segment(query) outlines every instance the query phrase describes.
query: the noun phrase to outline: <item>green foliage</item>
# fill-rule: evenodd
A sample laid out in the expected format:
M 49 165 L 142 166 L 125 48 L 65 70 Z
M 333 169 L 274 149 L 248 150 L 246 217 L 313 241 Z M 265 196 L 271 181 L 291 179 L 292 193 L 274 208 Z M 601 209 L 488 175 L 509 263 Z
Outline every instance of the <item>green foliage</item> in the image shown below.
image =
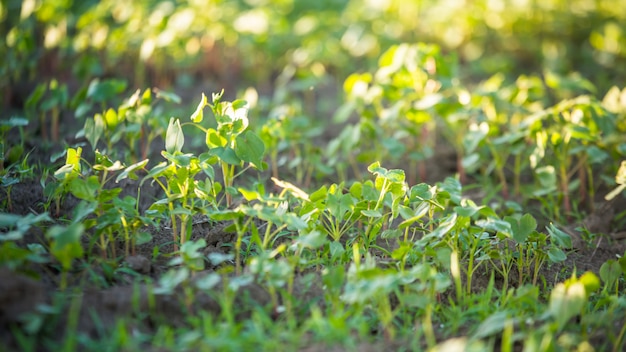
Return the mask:
M 39 307 L 9 327 L 22 349 L 77 349 L 294 350 L 319 347 L 358 350 L 364 341 L 412 350 L 516 350 L 583 350 L 603 337 L 600 348 L 622 350 L 626 329 L 615 331 L 626 311 L 624 292 L 625 258 L 608 259 L 595 273 L 573 274 L 566 280 L 546 269 L 561 268 L 575 243 L 562 225 L 594 212 L 595 190 L 614 188 L 605 198 L 613 201 L 624 189 L 626 89 L 615 86 L 624 82 L 624 15 L 613 2 L 581 0 L 562 2 L 473 1 L 461 7 L 430 1 L 216 1 L 205 3 L 10 0 L 0 2 L 0 56 L 0 89 L 9 105 L 25 100 L 20 112 L 29 119 L 13 118 L 0 122 L 0 177 L 6 197 L 0 217 L 0 268 L 35 276 L 60 274 L 58 305 Z M 27 138 L 62 141 L 60 122 L 68 118 L 85 119 L 75 139 L 64 139 L 65 163 L 45 169 L 41 180 L 51 213 L 11 214 L 11 188 L 38 169 L 28 165 Z M 84 288 L 83 278 L 118 285 L 133 283 L 135 311 L 111 323 L 98 321 L 99 308 L 87 312 L 99 329 L 96 337 L 75 331 L 84 317 L 83 295 L 67 291 Z M 225 101 L 223 92 L 202 97 L 184 123 L 166 102 L 180 103 L 178 95 L 157 89 L 139 89 L 123 100 L 127 87 L 173 85 L 186 93 L 200 80 L 209 77 L 224 85 L 251 79 L 258 88 L 272 87 L 272 98 L 255 97 L 252 87 L 241 100 Z M 160 229 L 172 230 L 172 241 L 153 249 L 154 270 L 148 275 L 117 266 Z M 345 101 L 337 110 L 320 87 L 342 78 Z M 141 189 L 152 186 L 160 191 L 145 211 Z M 50 338 L 56 321 L 64 322 L 67 335 L 61 342 Z M 118 182 L 140 180 L 137 196 L 128 196 Z M 450 171 L 439 152 L 448 147 L 456 164 Z M 215 244 L 215 229 L 234 240 Z M 178 308 L 186 312 L 182 318 L 159 315 Z M 194 239 L 199 223 L 214 228 Z M 73 211 L 62 212 L 66 200 L 78 202 Z M 203 132 L 199 139 L 185 128 L 191 125 Z M 324 126 L 330 111 L 334 111 L 334 126 Z M 22 85 L 33 92 L 23 100 Z M 158 270 L 166 256 L 167 271 Z

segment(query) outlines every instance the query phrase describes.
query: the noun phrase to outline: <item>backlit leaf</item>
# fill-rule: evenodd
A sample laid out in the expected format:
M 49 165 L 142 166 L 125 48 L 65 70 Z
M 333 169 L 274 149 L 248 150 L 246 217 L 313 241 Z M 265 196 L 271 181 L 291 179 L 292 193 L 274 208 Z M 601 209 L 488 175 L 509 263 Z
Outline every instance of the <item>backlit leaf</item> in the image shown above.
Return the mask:
M 184 143 L 184 137 L 181 126 L 179 120 L 172 117 L 169 122 L 166 134 L 165 147 L 166 151 L 171 154 L 181 151 Z

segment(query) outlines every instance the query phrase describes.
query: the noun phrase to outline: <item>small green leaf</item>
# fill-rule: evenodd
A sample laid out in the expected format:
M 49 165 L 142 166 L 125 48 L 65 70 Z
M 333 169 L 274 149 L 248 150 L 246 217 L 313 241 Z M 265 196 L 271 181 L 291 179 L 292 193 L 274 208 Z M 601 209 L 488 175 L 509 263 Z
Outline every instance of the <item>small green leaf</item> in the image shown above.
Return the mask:
M 100 184 L 96 176 L 92 176 L 86 179 L 79 178 L 75 178 L 71 180 L 69 185 L 71 194 L 80 199 L 91 201 L 96 201 L 95 196 L 98 189 L 100 189 Z
M 324 245 L 324 244 L 328 242 L 327 238 L 321 232 L 317 231 L 313 231 L 306 234 L 302 234 L 294 240 L 294 245 L 303 248 L 315 249 L 320 247 Z
M 43 83 L 42 83 L 38 85 L 37 86 L 33 92 L 29 95 L 25 103 L 25 107 L 28 109 L 34 109 L 41 99 L 47 90 L 47 84 Z
M 566 254 L 559 248 L 554 246 L 552 246 L 547 253 L 549 258 L 552 263 L 557 263 L 565 261 L 567 258 Z
M 208 105 L 207 97 L 203 92 L 202 95 L 201 100 L 193 114 L 191 115 L 191 119 L 194 123 L 198 123 L 202 122 L 203 118 L 203 111 L 204 107 Z
M 144 232 L 139 232 L 134 235 L 136 245 L 140 245 L 148 243 L 152 241 L 152 237 L 151 233 L 143 231 Z
M 174 289 L 188 278 L 190 273 L 188 268 L 184 267 L 179 269 L 171 269 L 159 278 L 158 286 L 154 290 L 154 294 L 168 295 L 173 293 Z
M 217 156 L 222 162 L 233 165 L 240 165 L 242 160 L 240 159 L 232 148 L 222 147 L 218 147 L 210 150 L 210 154 Z
M 81 257 L 83 254 L 83 249 L 80 240 L 84 230 L 84 224 L 77 222 L 66 227 L 55 225 L 46 232 L 46 236 L 52 240 L 50 247 L 50 252 L 61 264 L 64 270 L 68 270 L 71 266 L 72 260 Z
M 228 140 L 222 136 L 214 129 L 208 129 L 206 133 L 206 141 L 205 139 L 206 144 L 209 148 L 213 148 L 224 147 L 228 144 Z
M 149 159 L 146 159 L 139 162 L 133 164 L 125 168 L 118 176 L 114 182 L 118 183 L 122 180 L 130 176 L 131 179 L 136 179 L 135 171 L 143 169 L 147 164 L 149 161 Z
M 434 238 L 440 239 L 444 237 L 456 224 L 458 216 L 455 212 L 442 219 L 442 220 L 437 228 L 432 232 L 423 237 L 423 239 L 427 239 Z
M 376 210 L 361 210 L 361 214 L 367 217 L 378 218 L 382 217 L 382 213 L 380 211 Z
M 265 146 L 263 142 L 254 132 L 250 131 L 246 131 L 246 132 L 236 137 L 235 152 L 240 159 L 246 162 L 250 162 L 257 168 L 262 168 L 262 162 L 265 151 Z
M 572 246 L 571 238 L 568 234 L 557 228 L 554 224 L 550 223 L 550 224 L 547 228 L 548 231 L 550 235 L 550 238 L 554 240 L 560 247 L 565 248 L 571 248 Z
M 493 314 L 483 321 L 476 330 L 476 334 L 472 337 L 480 339 L 493 335 L 498 334 L 505 329 L 506 325 L 511 322 L 511 318 L 509 317 L 509 313 L 505 311 L 501 311 Z
M 617 260 L 609 259 L 601 266 L 599 273 L 600 277 L 607 287 L 613 286 L 618 279 L 622 276 L 622 272 L 620 264 Z
M 91 119 L 86 119 L 84 127 L 85 137 L 88 140 L 92 147 L 92 150 L 95 150 L 98 142 L 100 138 L 104 134 L 105 128 L 105 124 L 101 114 L 97 114 Z
M 176 93 L 164 91 L 160 89 L 155 89 L 156 96 L 157 98 L 161 98 L 166 101 L 168 102 L 172 102 L 177 104 L 181 103 L 182 99 Z
M 508 237 L 512 237 L 512 233 L 511 224 L 508 222 L 500 219 L 492 218 L 482 219 L 476 221 L 476 225 L 480 227 L 485 230 L 498 232 L 503 234 Z

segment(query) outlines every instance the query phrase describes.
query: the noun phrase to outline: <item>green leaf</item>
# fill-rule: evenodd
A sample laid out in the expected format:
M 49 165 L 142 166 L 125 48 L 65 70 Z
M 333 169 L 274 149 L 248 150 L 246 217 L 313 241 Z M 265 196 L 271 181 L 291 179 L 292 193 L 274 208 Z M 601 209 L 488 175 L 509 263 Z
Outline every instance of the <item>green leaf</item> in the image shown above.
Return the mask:
M 87 90 L 87 96 L 97 102 L 104 102 L 114 97 L 122 92 L 126 89 L 127 82 L 123 80 L 111 79 L 100 82 L 100 79 L 94 79 L 90 84 Z
M 511 320 L 508 312 L 504 311 L 500 311 L 493 314 L 483 321 L 476 330 L 476 335 L 475 333 L 473 337 L 477 339 L 481 339 L 493 335 L 498 334 L 503 331 L 506 326 Z
M 485 230 L 498 232 L 503 234 L 508 237 L 512 237 L 512 233 L 511 224 L 508 222 L 500 219 L 492 218 L 482 219 L 476 221 L 476 225 L 480 227 Z
M 206 133 L 206 139 L 205 141 L 208 148 L 213 148 L 224 147 L 228 144 L 228 140 L 222 136 L 214 129 L 208 129 Z
M 254 132 L 250 131 L 246 131 L 246 132 L 236 137 L 235 152 L 240 159 L 246 162 L 250 162 L 257 168 L 262 168 L 262 162 L 265 151 L 265 146 L 263 142 Z
M 428 200 L 432 199 L 433 195 L 431 191 L 431 186 L 425 183 L 422 183 L 411 187 L 410 192 L 410 198 L 412 202 L 418 200 L 416 201 Z
M 11 128 L 16 127 L 20 127 L 27 126 L 29 122 L 28 119 L 21 117 L 15 116 L 11 116 L 8 120 L 4 120 L 0 121 L 0 131 L 5 131 Z
M 202 277 L 195 280 L 194 281 L 195 284 L 197 288 L 201 290 L 206 291 L 213 289 L 216 285 L 220 283 L 221 279 L 221 276 L 217 273 L 213 272 L 207 274 Z M 215 253 L 210 253 L 213 254 L 217 254 Z
M 80 199 L 91 201 L 96 201 L 95 196 L 98 189 L 100 189 L 100 183 L 95 175 L 85 179 L 79 178 L 75 178 L 70 181 L 70 192 L 76 197 Z
M 600 277 L 607 287 L 613 286 L 618 279 L 622 276 L 622 270 L 620 264 L 617 260 L 609 259 L 601 266 L 599 273 Z
M 529 214 L 525 214 L 518 221 L 516 218 L 508 216 L 504 218 L 510 225 L 513 239 L 518 243 L 524 243 L 532 232 L 536 230 L 537 224 L 535 219 Z
M 184 142 L 184 137 L 182 129 L 179 120 L 172 117 L 169 122 L 166 134 L 165 146 L 167 153 L 173 154 L 176 152 L 181 152 Z
M 361 214 L 367 217 L 378 218 L 382 217 L 382 213 L 380 211 L 376 210 L 361 210 Z
M 446 177 L 443 183 L 439 183 L 439 187 L 444 191 L 447 192 L 450 197 L 451 201 L 455 204 L 460 204 L 462 196 L 462 186 L 459 180 L 453 177 Z
M 86 119 L 84 127 L 85 138 L 88 140 L 92 147 L 92 150 L 95 150 L 98 142 L 100 138 L 104 133 L 105 129 L 105 124 L 101 114 L 97 114 L 91 119 Z
M 455 212 L 442 219 L 442 220 L 437 228 L 432 232 L 423 237 L 423 239 L 428 239 L 435 238 L 440 239 L 444 237 L 456 224 L 458 216 Z
M 149 159 L 146 159 L 139 162 L 133 164 L 125 168 L 117 177 L 115 181 L 117 183 L 118 183 L 122 180 L 130 176 L 131 179 L 136 179 L 135 171 L 143 169 L 147 164 L 149 161 Z
M 203 92 L 202 95 L 201 100 L 193 114 L 191 115 L 191 119 L 194 123 L 198 123 L 202 122 L 203 118 L 203 111 L 204 107 L 208 105 L 207 97 Z
M 157 98 L 161 98 L 168 102 L 172 102 L 177 104 L 181 103 L 182 99 L 176 93 L 164 91 L 160 89 L 155 89 L 155 94 Z
M 552 246 L 547 253 L 549 258 L 551 262 L 555 263 L 562 262 L 567 259 L 567 257 L 565 253 L 559 248 L 554 246 Z
M 551 222 L 547 229 L 551 237 L 549 237 L 557 243 L 560 247 L 565 248 L 570 248 L 572 247 L 571 236 L 559 229 L 552 223 Z
M 216 156 L 223 162 L 233 165 L 240 165 L 241 161 L 232 148 L 222 147 L 218 147 L 210 150 L 209 153 Z
M 83 254 L 83 250 L 80 239 L 84 231 L 84 224 L 77 222 L 66 227 L 55 225 L 46 232 L 46 236 L 52 240 L 50 247 L 50 252 L 61 264 L 64 270 L 68 270 L 71 266 L 72 260 L 81 257 Z
M 154 294 L 169 295 L 173 293 L 174 289 L 188 278 L 190 273 L 188 268 L 184 267 L 179 269 L 171 269 L 159 278 L 158 286 L 154 290 Z
M 47 84 L 43 83 L 42 83 L 38 85 L 37 86 L 33 92 L 29 95 L 25 103 L 25 107 L 28 109 L 34 109 L 41 99 L 47 90 Z
M 136 245 L 140 245 L 148 243 L 152 241 L 152 234 L 148 232 L 143 231 L 135 234 L 134 237 L 136 242 L 135 243 Z
M 318 231 L 313 231 L 306 234 L 301 235 L 294 240 L 294 245 L 303 248 L 315 249 L 320 247 L 327 243 L 328 241 L 325 235 Z

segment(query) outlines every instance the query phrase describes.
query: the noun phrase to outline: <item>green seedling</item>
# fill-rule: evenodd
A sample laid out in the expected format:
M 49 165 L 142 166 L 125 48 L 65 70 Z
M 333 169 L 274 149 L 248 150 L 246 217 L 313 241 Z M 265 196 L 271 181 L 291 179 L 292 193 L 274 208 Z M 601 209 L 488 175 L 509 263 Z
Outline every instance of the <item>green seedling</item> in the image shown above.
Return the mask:
M 119 96 L 127 87 L 127 83 L 125 80 L 115 79 L 111 79 L 101 80 L 97 78 L 90 81 L 88 86 L 78 91 L 72 100 L 72 106 L 75 106 L 75 114 L 77 118 L 81 118 L 91 112 L 94 108 L 102 112 L 106 111 L 106 106 Z
M 166 130 L 165 119 L 161 118 L 162 110 L 157 101 L 161 99 L 166 101 L 179 102 L 180 98 L 174 94 L 155 89 L 153 90 L 147 89 L 143 93 L 139 89 L 116 109 L 109 108 L 101 113 L 97 113 L 91 118 L 87 118 L 82 132 L 94 150 L 98 147 L 98 143 L 101 139 L 105 144 L 105 152 L 111 155 L 116 153 L 116 146 L 123 140 L 133 161 L 146 159 L 152 143 L 156 138 L 163 135 Z
M 44 141 L 51 141 L 55 143 L 59 141 L 59 124 L 62 111 L 67 108 L 69 102 L 67 84 L 60 84 L 56 79 L 52 79 L 48 84 L 43 83 L 38 85 L 28 98 L 25 104 L 26 111 L 32 114 L 39 114 L 40 126 L 41 135 Z M 49 128 L 47 120 L 49 116 Z
M 11 164 L 6 168 L 0 172 L 0 187 L 6 194 L 5 202 L 1 204 L 3 208 L 11 212 L 13 211 L 11 191 L 13 186 L 21 182 L 22 180 L 30 178 L 36 167 L 28 165 L 29 151 L 20 162 L 15 162 Z M 11 155 L 10 159 L 14 159 Z
M 272 174 L 273 178 L 280 178 L 279 171 L 279 166 L 286 166 L 291 170 L 295 170 L 295 183 L 309 187 L 316 173 L 329 174 L 329 168 L 323 163 L 321 149 L 310 142 L 322 133 L 322 128 L 314 124 L 314 120 L 303 113 L 301 105 L 293 101 L 281 102 L 280 93 L 276 91 L 273 108 L 268 113 L 269 117 L 260 129 L 259 134 L 268 151 Z
M 374 203 L 370 201 L 366 209 L 361 210 L 361 215 L 365 216 L 367 226 L 364 233 L 364 237 L 368 244 L 373 242 L 385 223 L 394 219 L 398 216 L 399 208 L 400 203 L 406 195 L 407 187 L 403 170 L 395 169 L 390 170 L 380 167 L 380 163 L 377 162 L 370 165 L 367 170 L 376 176 L 374 184 L 375 189 L 378 194 Z M 385 204 L 391 211 L 390 213 L 384 213 Z
M 567 216 L 571 216 L 571 192 L 574 187 L 579 187 L 581 201 L 594 195 L 593 174 L 591 170 L 591 165 L 601 163 L 606 157 L 607 146 L 602 143 L 602 138 L 612 140 L 611 136 L 617 131 L 615 124 L 614 116 L 607 111 L 595 100 L 587 96 L 581 96 L 574 99 L 563 101 L 554 106 L 529 117 L 536 143 L 535 150 L 531 156 L 531 166 L 536 172 L 539 177 L 543 171 L 555 166 L 554 171 L 558 193 L 562 200 L 562 207 Z M 573 178 L 577 173 L 580 177 L 572 183 Z M 540 122 L 548 123 L 548 129 Z M 561 214 L 556 213 L 557 219 Z
M 368 162 L 391 159 L 395 162 L 410 151 L 409 182 L 415 182 L 418 173 L 423 181 L 426 176 L 426 161 L 432 154 L 435 123 L 434 116 L 437 112 L 436 105 L 440 103 L 446 94 L 444 90 L 450 87 L 450 78 L 455 69 L 452 57 L 445 58 L 441 56 L 437 46 L 420 44 L 415 45 L 403 44 L 393 46 L 380 57 L 376 74 L 354 74 L 345 79 L 344 88 L 349 100 L 335 115 L 336 122 L 345 122 L 355 110 L 361 117 L 357 128 L 350 131 L 346 130 L 333 144 L 329 145 L 329 155 L 333 155 L 338 148 L 348 151 L 358 151 L 357 160 Z M 374 145 L 364 148 L 366 141 L 376 141 Z M 348 155 L 348 161 L 354 156 Z
M 18 241 L 22 240 L 32 227 L 46 221 L 51 221 L 51 219 L 47 213 L 43 213 L 38 215 L 30 214 L 23 216 L 6 213 L 0 213 L 0 228 L 3 232 L 0 235 L 0 242 Z
M 28 119 L 21 117 L 13 116 L 7 120 L 0 121 L 0 176 L 5 176 L 5 162 L 9 165 L 17 163 L 24 150 L 24 136 L 23 127 L 28 126 Z M 19 128 L 20 139 L 18 145 L 12 146 L 9 145 L 6 137 L 8 132 L 15 127 Z
M 181 247 L 179 251 L 180 255 L 170 260 L 169 265 L 172 266 L 176 266 L 181 265 L 187 268 L 193 272 L 204 270 L 205 266 L 205 260 L 203 254 L 199 251 L 205 247 L 206 247 L 206 240 L 202 239 L 195 241 L 188 241 L 184 243 Z
M 149 213 L 170 219 L 175 249 L 184 244 L 191 234 L 192 217 L 197 212 L 206 212 L 211 208 L 217 208 L 217 196 L 222 189 L 222 185 L 213 181 L 214 173 L 212 165 L 217 162 L 217 157 L 204 153 L 199 156 L 188 153 L 182 153 L 182 148 L 184 144 L 184 135 L 179 120 L 171 118 L 165 138 L 165 149 L 160 153 L 168 161 L 160 163 L 151 169 L 143 179 L 141 184 L 147 180 L 152 180 L 160 186 L 165 194 L 165 198 L 157 201 L 149 209 Z M 197 180 L 196 176 L 201 172 L 205 175 L 205 180 Z
M 226 194 L 226 205 L 230 206 L 232 199 L 232 195 L 236 193 L 233 184 L 235 175 L 235 167 L 240 166 L 247 162 L 250 166 L 260 169 L 264 168 L 263 159 L 265 151 L 265 146 L 261 138 L 248 128 L 248 103 L 243 100 L 236 100 L 232 102 L 221 102 L 223 91 L 212 95 L 212 103 L 209 103 L 204 93 L 196 110 L 190 117 L 195 126 L 206 132 L 206 145 L 209 149 L 209 154 L 216 157 L 221 168 Z M 206 106 L 210 106 L 217 123 L 217 127 L 206 129 L 199 125 L 202 121 L 204 116 L 203 110 Z
M 54 213 L 57 217 L 60 216 L 61 204 L 64 194 L 65 196 L 69 191 L 70 184 L 73 180 L 82 176 L 82 171 L 83 167 L 81 163 L 82 147 L 74 148 L 66 148 L 66 159 L 65 164 L 54 172 L 54 177 L 57 182 L 50 182 L 44 185 L 44 194 L 48 199 L 48 204 L 54 202 L 56 209 Z M 42 178 L 42 185 L 45 181 Z
M 299 212 L 301 216 L 308 216 L 310 223 L 319 222 L 319 229 L 328 234 L 333 241 L 338 242 L 356 223 L 361 217 L 360 212 L 357 207 L 357 198 L 350 193 L 343 193 L 343 185 L 338 185 L 334 184 L 329 187 L 324 186 L 310 194 L 303 204 Z
M 81 258 L 84 252 L 80 239 L 84 232 L 85 228 L 83 224 L 79 222 L 75 222 L 67 226 L 56 225 L 52 227 L 45 233 L 50 242 L 50 253 L 61 265 L 61 276 L 60 289 L 65 290 L 67 286 L 67 275 L 72 266 L 73 260 Z
M 626 272 L 623 267 L 624 260 L 620 261 L 612 259 L 610 259 L 603 264 L 600 268 L 599 274 L 601 279 L 604 284 L 603 289 L 603 294 L 608 294 L 612 290 L 617 295 L 619 295 L 619 279 L 623 277 Z

